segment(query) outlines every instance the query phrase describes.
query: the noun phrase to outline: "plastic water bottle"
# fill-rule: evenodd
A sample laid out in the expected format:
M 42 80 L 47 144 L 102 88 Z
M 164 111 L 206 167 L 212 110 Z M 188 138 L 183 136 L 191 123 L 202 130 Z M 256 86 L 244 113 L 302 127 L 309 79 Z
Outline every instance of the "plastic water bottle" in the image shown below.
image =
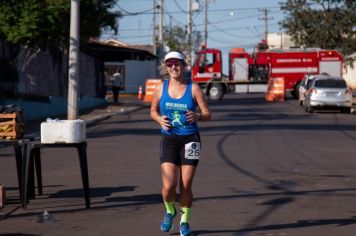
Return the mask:
M 40 215 L 39 218 L 38 222 L 41 223 L 47 223 L 49 221 L 50 217 L 50 215 L 46 209 L 43 213 L 43 214 Z

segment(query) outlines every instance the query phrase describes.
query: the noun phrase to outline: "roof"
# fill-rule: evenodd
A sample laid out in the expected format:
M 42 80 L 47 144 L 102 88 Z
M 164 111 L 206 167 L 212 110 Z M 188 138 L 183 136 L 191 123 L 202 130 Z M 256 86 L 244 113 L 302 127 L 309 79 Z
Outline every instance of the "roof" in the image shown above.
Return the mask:
M 114 46 L 121 47 L 128 47 L 128 44 L 125 43 L 115 39 L 107 39 L 109 40 L 101 41 L 97 41 L 100 42 L 103 44 Z
M 138 60 L 142 61 L 149 60 L 156 60 L 157 58 L 153 53 L 153 46 L 149 45 L 130 45 L 115 39 L 110 39 L 103 41 L 96 39 L 90 39 L 87 46 L 83 49 L 85 52 L 103 60 L 104 61 L 118 61 L 120 62 L 126 60 Z
M 153 46 L 151 45 L 130 45 L 130 47 L 137 49 L 144 50 L 149 52 L 153 54 L 154 50 Z

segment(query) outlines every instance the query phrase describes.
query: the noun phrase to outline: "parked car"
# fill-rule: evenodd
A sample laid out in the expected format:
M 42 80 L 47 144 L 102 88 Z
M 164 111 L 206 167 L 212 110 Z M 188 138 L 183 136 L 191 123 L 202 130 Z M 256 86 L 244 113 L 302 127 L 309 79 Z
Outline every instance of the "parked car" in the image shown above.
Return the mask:
M 327 74 L 306 74 L 303 79 L 300 83 L 298 89 L 298 97 L 299 105 L 302 106 L 303 106 L 304 101 L 305 97 L 305 93 L 308 89 L 310 86 L 312 81 L 316 78 L 328 76 Z
M 316 109 L 321 108 L 325 108 L 340 109 L 344 113 L 350 113 L 352 104 L 352 93 L 351 89 L 347 86 L 346 82 L 342 77 L 325 76 L 321 77 L 317 77 L 312 80 L 310 86 L 305 94 L 305 99 L 303 105 L 306 112 L 312 113 Z

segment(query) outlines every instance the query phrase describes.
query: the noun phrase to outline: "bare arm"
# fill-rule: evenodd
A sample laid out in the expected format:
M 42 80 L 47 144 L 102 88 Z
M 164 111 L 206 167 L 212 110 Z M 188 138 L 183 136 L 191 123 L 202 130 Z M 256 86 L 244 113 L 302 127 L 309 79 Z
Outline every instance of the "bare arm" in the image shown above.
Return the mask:
M 188 122 L 201 121 L 207 121 L 211 120 L 211 113 L 206 100 L 203 92 L 199 86 L 198 84 L 193 83 L 192 91 L 193 97 L 196 101 L 198 105 L 200 112 L 201 113 L 189 111 L 187 113 L 187 118 Z
M 168 117 L 166 116 L 161 116 L 159 107 L 159 103 L 162 93 L 163 83 L 156 87 L 156 88 L 153 95 L 153 99 L 151 103 L 151 108 L 150 112 L 151 118 L 159 124 L 163 129 L 168 130 L 171 126 L 169 123 Z

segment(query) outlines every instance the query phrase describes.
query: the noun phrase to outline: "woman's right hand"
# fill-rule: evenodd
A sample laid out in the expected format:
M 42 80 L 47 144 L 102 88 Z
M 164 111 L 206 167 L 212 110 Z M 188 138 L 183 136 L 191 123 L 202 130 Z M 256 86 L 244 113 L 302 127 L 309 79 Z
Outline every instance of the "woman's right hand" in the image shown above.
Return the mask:
M 171 127 L 171 123 L 170 125 L 169 120 L 167 116 L 162 116 L 159 118 L 159 122 L 161 126 L 164 130 L 169 130 Z

